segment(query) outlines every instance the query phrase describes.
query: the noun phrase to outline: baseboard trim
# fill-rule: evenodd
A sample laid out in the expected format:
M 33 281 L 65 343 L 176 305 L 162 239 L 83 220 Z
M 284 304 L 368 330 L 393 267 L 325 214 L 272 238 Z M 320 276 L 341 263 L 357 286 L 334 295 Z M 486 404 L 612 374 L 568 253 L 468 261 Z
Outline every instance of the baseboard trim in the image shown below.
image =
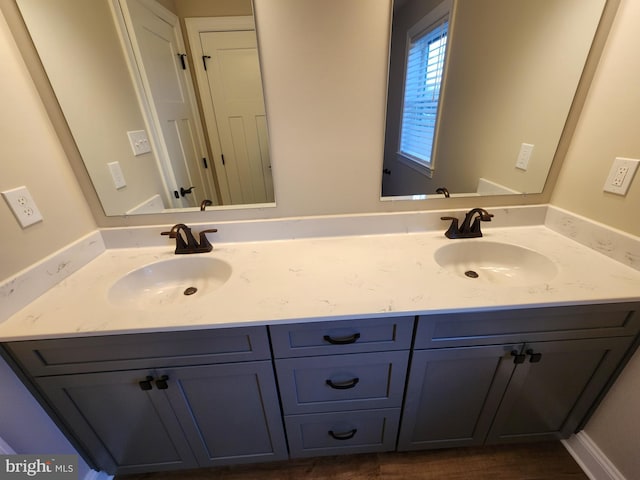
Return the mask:
M 586 474 L 592 480 L 626 480 L 626 479 L 586 433 L 581 431 L 567 439 L 562 441 L 565 447 Z

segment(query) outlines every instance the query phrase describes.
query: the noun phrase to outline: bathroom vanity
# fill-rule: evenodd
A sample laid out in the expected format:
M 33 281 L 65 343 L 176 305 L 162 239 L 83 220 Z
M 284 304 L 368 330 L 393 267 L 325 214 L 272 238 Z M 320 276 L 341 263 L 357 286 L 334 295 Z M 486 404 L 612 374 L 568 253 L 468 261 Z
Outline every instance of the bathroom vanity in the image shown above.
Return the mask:
M 324 455 L 422 449 L 565 438 L 581 428 L 636 348 L 640 331 L 640 273 L 540 225 L 489 229 L 481 239 L 448 240 L 441 231 L 216 244 L 211 253 L 180 257 L 170 247 L 111 248 L 1 324 L 0 333 L 5 357 L 92 467 L 112 474 L 201 467 Z M 199 287 L 194 295 L 142 297 L 142 271 L 149 276 L 181 277 Z M 514 248 L 517 254 L 492 277 L 476 259 L 492 264 L 501 259 L 493 253 Z M 456 242 L 457 259 L 464 259 L 465 244 L 476 254 L 457 264 L 446 250 Z M 202 275 L 193 262 L 225 271 Z M 477 267 L 480 276 L 471 279 L 457 270 Z M 524 272 L 502 275 L 515 265 Z M 122 282 L 127 282 L 129 295 L 123 294 Z M 550 263 L 538 268 L 542 257 Z

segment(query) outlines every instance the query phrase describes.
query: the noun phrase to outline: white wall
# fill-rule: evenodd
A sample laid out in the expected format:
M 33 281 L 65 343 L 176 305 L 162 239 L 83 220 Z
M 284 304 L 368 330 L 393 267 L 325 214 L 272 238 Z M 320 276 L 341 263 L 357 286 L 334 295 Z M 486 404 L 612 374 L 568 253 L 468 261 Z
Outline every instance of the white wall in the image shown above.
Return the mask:
M 278 216 L 308 215 L 372 211 L 380 209 L 380 197 L 390 5 L 389 0 L 278 0 L 255 0 L 255 9 L 270 137 Z
M 637 47 L 640 43 L 640 32 L 637 27 L 640 17 L 640 2 L 633 0 L 622 0 L 613 30 L 610 35 L 572 142 L 571 147 L 566 157 L 551 200 L 556 205 L 635 235 L 640 235 L 640 222 L 638 216 L 640 205 L 640 175 L 637 176 L 626 197 L 603 192 L 602 188 L 615 156 L 640 158 L 640 118 L 638 114 L 640 103 L 640 58 Z
M 620 156 L 640 159 L 640 56 L 637 49 L 640 44 L 640 3 L 636 0 L 623 0 L 595 77 L 571 146 L 562 168 L 551 202 L 555 205 L 635 235 L 640 235 L 640 175 L 637 175 L 626 198 L 603 192 L 602 188 L 614 158 Z M 632 359 L 584 430 L 628 480 L 640 478 L 640 351 Z
M 23 185 L 28 187 L 45 220 L 22 231 L 4 201 L 0 199 L 0 224 L 2 228 L 0 239 L 0 282 L 91 231 L 95 229 L 95 224 L 47 116 L 6 25 L 4 18 L 0 13 L 0 58 L 3 66 L 0 81 L 0 191 Z M 17 453 L 76 453 L 72 447 L 3 360 L 0 357 L 0 436 Z M 81 458 L 79 464 L 81 477 L 89 470 Z
M 4 200 L 0 200 L 0 223 L 2 230 L 0 237 L 0 281 L 7 278 L 96 228 L 94 221 L 50 122 L 2 15 L 0 13 L 0 56 L 2 67 L 0 78 L 0 178 L 0 191 L 24 185 L 28 187 L 45 220 L 22 231 Z

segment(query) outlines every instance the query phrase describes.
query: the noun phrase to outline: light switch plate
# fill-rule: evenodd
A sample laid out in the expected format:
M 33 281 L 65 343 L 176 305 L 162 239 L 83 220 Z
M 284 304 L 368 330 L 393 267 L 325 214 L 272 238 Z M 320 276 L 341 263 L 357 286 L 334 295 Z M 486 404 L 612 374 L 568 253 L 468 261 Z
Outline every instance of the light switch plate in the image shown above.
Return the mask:
M 528 165 L 533 152 L 534 146 L 533 144 L 522 143 L 520 149 L 518 157 L 516 163 L 516 168 L 526 171 L 528 169 Z
M 139 130 L 137 131 L 128 131 L 127 133 L 134 156 L 136 156 L 151 152 L 151 146 L 147 135 L 144 130 Z
M 119 162 L 115 161 L 107 164 L 109 168 L 115 188 L 120 189 L 126 187 L 126 181 L 120 166 Z
M 2 195 L 20 224 L 24 228 L 44 220 L 30 193 L 26 187 L 22 186 L 11 190 L 3 191 Z
M 614 161 L 604 186 L 604 191 L 624 196 L 627 192 L 640 162 L 640 160 L 618 157 Z

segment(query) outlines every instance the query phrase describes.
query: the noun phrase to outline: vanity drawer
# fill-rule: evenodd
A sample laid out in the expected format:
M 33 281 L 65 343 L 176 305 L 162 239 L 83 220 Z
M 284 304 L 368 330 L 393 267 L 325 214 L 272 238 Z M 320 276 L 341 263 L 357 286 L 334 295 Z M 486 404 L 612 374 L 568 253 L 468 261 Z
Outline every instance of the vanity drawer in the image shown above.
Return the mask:
M 381 452 L 395 450 L 400 414 L 400 409 L 384 409 L 352 412 L 323 413 L 319 414 L 289 416 L 285 417 L 285 425 L 289 442 L 290 456 L 294 458 L 329 455 L 347 454 L 369 452 Z
M 409 351 L 399 351 L 397 352 L 382 352 L 324 357 L 313 357 L 276 360 L 276 369 L 283 407 L 285 414 L 296 414 L 363 409 L 397 407 L 401 406 L 406 376 Z
M 299 357 L 317 355 L 323 355 L 409 349 L 413 332 L 414 317 L 375 318 L 278 325 L 269 326 L 275 358 Z
M 249 361 L 270 359 L 270 351 L 266 327 L 245 327 L 241 328 L 119 335 L 13 342 L 6 344 L 8 350 L 32 376 L 37 376 L 130 369 Z
M 419 317 L 414 348 L 419 349 L 532 341 L 540 341 L 636 335 L 640 329 L 639 303 L 619 303 L 617 304 L 606 304 L 482 312 L 429 315 Z

